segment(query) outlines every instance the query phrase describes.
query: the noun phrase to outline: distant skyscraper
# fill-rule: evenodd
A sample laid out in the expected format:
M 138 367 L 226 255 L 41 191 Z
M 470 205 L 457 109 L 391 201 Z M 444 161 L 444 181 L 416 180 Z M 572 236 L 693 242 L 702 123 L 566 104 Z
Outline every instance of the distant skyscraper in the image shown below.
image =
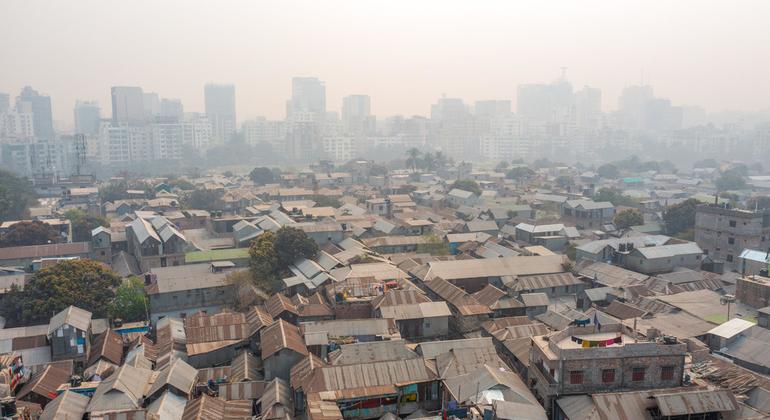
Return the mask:
M 342 121 L 346 132 L 353 134 L 361 134 L 373 131 L 375 123 L 374 119 L 371 115 L 370 108 L 370 97 L 367 95 L 351 95 L 343 98 L 342 113 Z
M 507 100 L 483 100 L 481 101 L 476 101 L 474 108 L 474 115 L 479 116 L 487 117 L 489 118 L 506 116 L 511 113 L 511 101 Z
M 74 114 L 75 130 L 76 134 L 95 135 L 99 133 L 101 118 L 100 107 L 96 102 L 88 101 L 77 101 L 74 110 Z
M 160 115 L 160 98 L 158 94 L 153 92 L 144 92 L 143 95 L 143 106 L 145 114 L 150 121 L 154 116 Z
M 646 85 L 644 86 L 629 86 L 623 90 L 619 99 L 618 106 L 624 128 L 637 130 L 645 128 L 646 123 L 646 110 L 648 102 L 654 98 L 652 87 Z
M 144 95 L 141 87 L 130 87 L 120 86 L 111 88 L 112 106 L 112 120 L 114 125 L 140 125 L 147 121 L 144 109 Z
M 53 126 L 52 114 L 50 97 L 42 95 L 27 85 L 22 91 L 16 102 L 17 112 L 22 113 L 30 113 L 33 117 L 33 121 L 35 137 L 43 141 L 53 140 L 55 136 Z
M 0 92 L 0 114 L 4 113 L 8 111 L 10 107 L 10 96 L 9 94 Z
M 184 113 L 184 109 L 181 100 L 177 99 L 171 99 L 163 98 L 160 103 L 160 116 L 170 118 L 175 118 L 179 121 L 183 120 Z
M 540 121 L 551 122 L 559 120 L 561 116 L 567 114 L 573 102 L 573 92 L 571 84 L 563 79 L 561 79 L 551 84 L 527 84 L 519 86 L 517 94 L 517 113 L 526 118 L 533 121 Z
M 589 129 L 599 128 L 602 117 L 601 105 L 602 97 L 601 90 L 586 86 L 579 91 L 575 92 L 575 105 L 576 123 L 580 128 Z
M 326 111 L 326 103 L 325 86 L 323 82 L 314 77 L 294 77 L 292 80 L 292 97 L 287 107 L 287 116 L 291 118 L 296 116 L 294 114 L 309 113 L 314 114 L 319 119 L 323 117 Z
M 204 89 L 205 101 L 205 111 L 212 126 L 214 139 L 221 143 L 229 140 L 236 128 L 235 86 L 231 85 L 207 84 Z

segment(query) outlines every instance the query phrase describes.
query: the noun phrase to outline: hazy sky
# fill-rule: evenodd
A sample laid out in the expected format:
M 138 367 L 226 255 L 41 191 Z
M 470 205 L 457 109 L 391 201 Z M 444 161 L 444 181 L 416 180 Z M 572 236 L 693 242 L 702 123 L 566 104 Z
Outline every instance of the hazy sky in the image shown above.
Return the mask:
M 770 107 L 770 1 L 662 1 L 474 1 L 452 2 L 445 0 L 379 1 L 276 1 L 0 0 L 0 90 L 15 96 L 25 84 L 52 95 L 55 118 L 71 124 L 75 99 L 98 99 L 106 116 L 110 116 L 109 87 L 113 85 L 137 85 L 166 97 L 182 99 L 186 111 L 203 111 L 203 86 L 206 82 L 235 83 L 239 120 L 256 115 L 283 118 L 292 76 L 317 76 L 327 84 L 327 108 L 338 111 L 343 95 L 358 93 L 371 95 L 373 112 L 381 116 L 396 114 L 429 114 L 429 107 L 442 93 L 472 101 L 479 99 L 513 99 L 519 83 L 548 82 L 557 78 L 563 65 L 573 86 L 591 85 L 603 89 L 605 110 L 615 109 L 621 88 L 639 82 L 642 71 L 658 96 L 669 97 L 676 104 L 699 104 L 710 110 L 752 110 Z

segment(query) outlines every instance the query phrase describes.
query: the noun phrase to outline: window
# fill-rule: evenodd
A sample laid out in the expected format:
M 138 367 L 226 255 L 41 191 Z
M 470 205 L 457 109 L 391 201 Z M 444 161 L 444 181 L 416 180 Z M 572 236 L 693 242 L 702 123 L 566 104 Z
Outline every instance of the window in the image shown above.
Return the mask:
M 632 371 L 632 381 L 636 382 L 643 381 L 644 381 L 645 377 L 646 369 L 645 367 L 634 367 Z
M 674 377 L 674 370 L 675 370 L 674 366 L 663 366 L 661 370 L 661 380 L 672 380 Z
M 569 290 L 570 288 L 570 286 L 564 286 L 564 292 L 567 293 L 571 290 Z
M 733 237 L 729 237 L 728 240 L 728 244 L 732 245 L 735 244 L 735 238 Z
M 613 369 L 603 369 L 602 372 L 602 383 L 614 383 L 615 379 L 615 370 Z
M 726 261 L 729 262 L 733 262 L 733 255 L 729 254 L 727 254 L 726 257 Z
M 551 293 L 555 293 L 556 291 L 556 287 L 551 287 Z
M 582 384 L 583 382 L 583 371 L 570 371 L 570 384 Z
M 729 222 L 729 226 L 732 227 L 736 227 L 737 224 L 735 220 L 730 220 Z

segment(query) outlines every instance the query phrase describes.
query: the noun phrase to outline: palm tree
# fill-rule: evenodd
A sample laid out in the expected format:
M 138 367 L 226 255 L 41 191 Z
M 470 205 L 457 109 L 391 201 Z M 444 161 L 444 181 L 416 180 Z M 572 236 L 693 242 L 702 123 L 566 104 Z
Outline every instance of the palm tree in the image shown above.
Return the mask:
M 425 169 L 429 172 L 433 172 L 436 168 L 437 164 L 437 160 L 435 156 L 429 152 L 423 155 L 423 157 L 422 161 Z
M 447 157 L 440 151 L 436 151 L 434 157 L 438 168 L 442 168 L 442 169 L 446 166 L 447 162 Z
M 421 153 L 419 149 L 412 147 L 406 151 L 407 156 L 409 156 L 406 162 L 407 166 L 410 166 L 412 169 L 412 173 L 416 172 L 416 170 L 417 162 Z

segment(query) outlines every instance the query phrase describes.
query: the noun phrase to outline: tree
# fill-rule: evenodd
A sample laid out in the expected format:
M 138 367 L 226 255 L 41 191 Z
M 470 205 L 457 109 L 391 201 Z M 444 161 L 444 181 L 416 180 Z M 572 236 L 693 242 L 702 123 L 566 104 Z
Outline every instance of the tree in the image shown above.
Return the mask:
M 759 210 L 763 210 L 770 209 L 770 196 L 755 196 L 748 199 L 746 207 L 747 209 L 752 210 L 756 209 Z
M 182 206 L 187 209 L 200 209 L 210 211 L 221 211 L 224 207 L 224 203 L 223 199 L 224 192 L 220 190 L 196 189 L 191 192 L 182 198 Z
M 318 246 L 313 240 L 309 238 L 305 232 L 300 229 L 284 226 L 277 231 L 274 246 L 275 252 L 278 257 L 279 264 L 282 269 L 292 264 L 299 258 L 314 258 L 318 252 Z
M 435 158 L 439 169 L 444 169 L 450 161 L 444 153 L 440 151 L 436 151 L 434 155 Z
M 277 271 L 279 263 L 277 254 L 275 251 L 274 244 L 276 237 L 275 233 L 271 231 L 266 231 L 258 236 L 256 240 L 252 241 L 249 251 L 250 259 L 250 268 L 255 278 L 264 278 L 269 274 L 273 274 Z
M 438 162 L 436 156 L 429 152 L 424 154 L 421 161 L 424 169 L 429 172 L 432 172 L 436 170 L 438 165 Z
M 695 162 L 693 165 L 694 168 L 715 168 L 719 167 L 719 166 L 718 162 L 714 159 L 710 158 L 706 159 L 703 159 Z
M 620 176 L 620 172 L 617 166 L 610 164 L 605 164 L 597 167 L 597 172 L 601 177 L 609 179 L 616 179 Z
M 72 229 L 73 242 L 81 242 L 90 241 L 91 237 L 91 231 L 100 226 L 107 227 L 111 226 L 105 218 L 87 213 L 79 209 L 73 209 L 65 212 L 65 217 L 70 220 Z
M 40 221 L 21 221 L 10 226 L 4 235 L 0 239 L 0 248 L 20 246 L 41 245 L 59 242 L 61 238 L 56 228 Z
M 314 195 L 310 198 L 316 203 L 317 206 L 322 207 L 332 207 L 337 208 L 341 207 L 342 203 L 341 203 L 339 198 L 332 196 L 318 195 Z
M 450 252 L 449 244 L 445 242 L 442 238 L 434 234 L 427 234 L 423 236 L 425 238 L 425 242 L 418 245 L 416 249 L 417 253 L 426 254 L 437 256 L 445 255 L 449 255 L 451 251 Z
M 372 176 L 384 176 L 388 174 L 388 169 L 386 166 L 379 164 L 372 164 L 369 173 Z
M 594 197 L 594 201 L 601 202 L 609 202 L 616 206 L 627 206 L 634 207 L 638 205 L 638 202 L 632 198 L 623 194 L 621 190 L 612 187 L 610 188 L 602 188 L 596 193 Z
M 109 309 L 111 318 L 118 318 L 128 322 L 133 322 L 147 319 L 148 306 L 149 304 L 142 279 L 134 276 L 123 280 L 120 286 L 116 289 L 115 296 Z
M 406 161 L 406 166 L 410 167 L 413 173 L 416 172 L 417 167 L 419 158 L 421 154 L 420 150 L 414 147 L 413 147 L 405 151 L 408 157 Z
M 539 159 L 538 159 L 533 162 L 533 166 L 537 169 L 548 168 L 552 167 L 555 165 L 547 158 L 541 158 Z
M 498 172 L 505 173 L 507 169 L 509 166 L 508 162 L 504 161 L 500 161 L 495 167 L 495 172 Z
M 614 218 L 613 222 L 618 229 L 627 229 L 632 226 L 636 226 L 644 224 L 644 219 L 642 214 L 639 210 L 635 209 L 626 209 L 617 213 Z
M 719 178 L 715 180 L 715 185 L 719 191 L 738 190 L 746 188 L 746 182 L 744 177 L 739 170 L 727 170 L 721 174 Z
M 535 175 L 535 171 L 527 167 L 523 166 L 519 166 L 511 169 L 506 173 L 506 178 L 508 179 L 521 180 L 530 178 Z
M 566 188 L 574 185 L 574 181 L 572 177 L 567 175 L 561 175 L 555 179 L 555 184 L 562 188 Z
M 684 200 L 684 202 L 670 206 L 666 210 L 663 215 L 667 233 L 672 235 L 680 233 L 694 228 L 696 207 L 700 203 L 695 199 L 690 199 Z
M 477 196 L 481 195 L 481 189 L 476 181 L 470 180 L 457 180 L 450 186 L 450 190 L 455 188 L 467 191 L 473 192 Z
M 28 217 L 28 208 L 37 204 L 37 196 L 31 182 L 25 178 L 21 178 L 8 171 L 0 169 L 0 220 L 19 220 Z
M 106 317 L 115 294 L 115 288 L 121 284 L 120 277 L 102 264 L 88 259 L 64 260 L 63 261 L 35 273 L 25 285 L 23 290 L 13 286 L 4 299 L 4 303 L 0 308 L 0 314 L 5 318 L 10 326 L 46 324 L 52 315 L 72 305 L 91 312 L 94 318 Z
M 269 168 L 265 167 L 255 167 L 249 174 L 250 179 L 257 185 L 263 185 L 271 183 L 275 180 L 275 176 L 273 172 Z

